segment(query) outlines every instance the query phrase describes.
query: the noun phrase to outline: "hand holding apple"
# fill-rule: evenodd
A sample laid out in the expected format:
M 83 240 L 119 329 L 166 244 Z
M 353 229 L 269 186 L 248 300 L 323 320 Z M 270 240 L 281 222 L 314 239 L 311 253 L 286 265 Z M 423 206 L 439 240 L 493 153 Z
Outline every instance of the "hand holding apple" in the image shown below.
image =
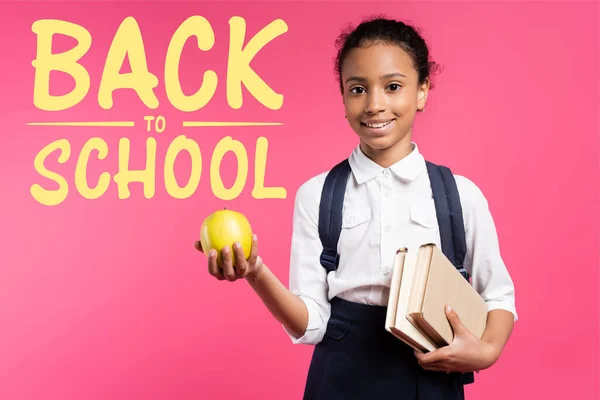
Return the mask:
M 236 211 L 224 209 L 215 212 L 205 219 L 202 225 L 200 241 L 195 242 L 196 249 L 208 255 L 208 272 L 219 280 L 226 280 L 233 281 L 250 276 L 255 276 L 262 267 L 262 261 L 258 255 L 258 243 L 256 235 L 252 234 L 251 226 L 244 215 Z

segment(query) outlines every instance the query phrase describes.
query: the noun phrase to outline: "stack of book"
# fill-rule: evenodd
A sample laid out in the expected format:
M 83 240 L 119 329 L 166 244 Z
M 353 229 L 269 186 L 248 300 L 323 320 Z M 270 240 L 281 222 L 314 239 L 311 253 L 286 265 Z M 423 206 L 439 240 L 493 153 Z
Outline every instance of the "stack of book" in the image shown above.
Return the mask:
M 480 339 L 485 331 L 487 316 L 487 306 L 484 300 L 435 244 L 423 244 L 416 253 L 409 253 L 405 247 L 397 251 L 391 280 L 390 293 L 385 325 L 386 330 L 416 350 L 425 353 L 450 344 L 454 336 L 452 328 L 446 316 L 445 306 L 449 305 L 456 312 L 462 323 L 468 330 Z

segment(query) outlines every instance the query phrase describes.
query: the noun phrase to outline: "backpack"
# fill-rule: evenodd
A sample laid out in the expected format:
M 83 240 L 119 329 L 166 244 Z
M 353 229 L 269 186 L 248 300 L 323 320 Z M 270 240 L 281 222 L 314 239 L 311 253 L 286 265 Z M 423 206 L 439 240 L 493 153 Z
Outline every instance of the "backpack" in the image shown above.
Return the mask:
M 468 282 L 470 277 L 463 265 L 467 250 L 461 203 L 456 183 L 453 174 L 449 168 L 426 161 L 427 170 L 429 174 L 441 239 L 441 248 L 443 253 Z M 339 262 L 339 255 L 336 250 L 342 227 L 342 213 L 346 186 L 351 169 L 347 158 L 331 169 L 326 178 L 322 191 L 320 203 L 318 230 L 323 249 L 320 258 L 321 265 L 326 269 L 328 273 L 337 269 Z M 463 373 L 463 384 L 474 383 L 474 373 Z

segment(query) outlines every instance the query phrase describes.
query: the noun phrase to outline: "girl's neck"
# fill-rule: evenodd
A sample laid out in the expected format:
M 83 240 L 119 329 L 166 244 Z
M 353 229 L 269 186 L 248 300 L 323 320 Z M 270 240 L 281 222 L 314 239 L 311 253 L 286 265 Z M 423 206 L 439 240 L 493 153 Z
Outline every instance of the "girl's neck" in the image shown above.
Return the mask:
M 374 162 L 383 168 L 387 168 L 408 156 L 413 150 L 411 135 L 406 135 L 401 141 L 385 149 L 374 149 L 361 142 L 360 147 L 364 154 Z

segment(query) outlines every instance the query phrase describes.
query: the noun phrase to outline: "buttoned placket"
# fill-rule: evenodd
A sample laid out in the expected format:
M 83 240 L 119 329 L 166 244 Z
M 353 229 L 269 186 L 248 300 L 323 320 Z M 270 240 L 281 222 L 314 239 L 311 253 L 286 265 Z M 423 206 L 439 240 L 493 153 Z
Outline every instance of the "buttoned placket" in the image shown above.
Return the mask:
M 389 247 L 391 242 L 390 237 L 393 233 L 394 228 L 390 219 L 389 216 L 393 215 L 392 186 L 392 177 L 389 169 L 383 169 L 379 180 L 380 184 L 381 214 L 380 216 L 381 226 L 380 258 L 382 261 L 380 268 L 381 273 L 386 276 L 391 273 L 392 265 L 388 265 L 388 259 L 385 255 L 390 253 L 391 249 Z

